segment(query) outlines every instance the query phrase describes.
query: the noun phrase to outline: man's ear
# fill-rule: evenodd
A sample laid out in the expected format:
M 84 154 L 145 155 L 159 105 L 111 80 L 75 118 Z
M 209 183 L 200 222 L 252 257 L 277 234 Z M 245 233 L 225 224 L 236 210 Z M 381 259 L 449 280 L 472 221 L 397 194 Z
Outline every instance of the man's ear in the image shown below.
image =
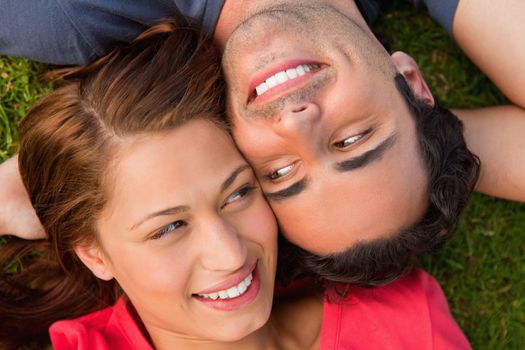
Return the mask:
M 78 245 L 74 248 L 75 252 L 79 258 L 92 272 L 95 276 L 103 280 L 109 281 L 114 277 L 107 264 L 106 259 L 98 243 L 93 242 L 86 244 Z
M 405 53 L 398 50 L 391 55 L 392 60 L 398 72 L 404 76 L 415 97 L 427 103 L 430 107 L 434 107 L 435 103 L 434 98 L 423 77 L 419 69 L 417 64 L 412 57 Z

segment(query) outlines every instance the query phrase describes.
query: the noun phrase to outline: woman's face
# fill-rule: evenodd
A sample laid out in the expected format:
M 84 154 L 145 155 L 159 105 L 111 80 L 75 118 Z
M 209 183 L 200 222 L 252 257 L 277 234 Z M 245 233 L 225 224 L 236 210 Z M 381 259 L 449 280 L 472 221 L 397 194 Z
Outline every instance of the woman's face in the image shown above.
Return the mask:
M 209 121 L 195 120 L 179 128 L 160 135 L 145 135 L 122 140 L 108 183 L 115 185 L 111 189 L 110 200 L 97 225 L 101 258 L 107 278 L 114 277 L 130 299 L 155 343 L 163 337 L 181 336 L 187 340 L 237 340 L 256 330 L 266 323 L 271 312 L 276 262 L 276 246 L 277 226 L 273 215 L 262 195 L 252 171 L 236 149 L 229 135 Z

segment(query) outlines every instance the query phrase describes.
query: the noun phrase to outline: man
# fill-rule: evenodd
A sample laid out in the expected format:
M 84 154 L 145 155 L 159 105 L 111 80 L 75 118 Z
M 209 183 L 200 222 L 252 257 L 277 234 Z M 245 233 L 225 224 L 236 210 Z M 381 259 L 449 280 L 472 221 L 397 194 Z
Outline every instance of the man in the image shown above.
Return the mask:
M 317 272 L 338 279 L 367 284 L 382 283 L 404 273 L 418 255 L 438 247 L 449 235 L 476 179 L 475 161 L 467 152 L 461 139 L 452 139 L 436 148 L 424 148 L 426 140 L 419 137 L 421 130 L 432 126 L 411 119 L 411 114 L 439 117 L 433 113 L 434 100 L 413 61 L 401 52 L 390 58 L 373 37 L 355 3 L 345 0 L 300 2 L 288 1 L 250 1 L 228 0 L 224 5 L 214 33 L 215 41 L 225 49 L 224 64 L 229 86 L 229 105 L 236 139 L 240 148 L 254 167 L 285 235 L 293 242 L 316 254 L 310 259 L 329 269 Z M 463 152 L 457 163 L 447 164 L 451 170 L 463 167 L 461 172 L 432 173 L 448 159 L 446 155 L 432 158 L 424 155 L 442 151 L 455 152 L 459 149 Z M 524 191 L 515 193 L 514 189 L 523 188 L 519 181 L 509 190 L 508 183 L 490 182 L 490 192 L 517 199 L 523 198 Z M 495 147 L 478 142 L 479 134 L 472 133 L 474 148 L 491 169 Z M 437 125 L 442 131 L 442 139 L 451 138 L 444 132 L 450 130 L 461 136 L 461 126 L 445 113 L 446 125 Z M 455 176 L 458 181 L 451 187 L 446 182 L 428 196 L 428 190 Z M 503 149 L 520 147 L 519 138 L 509 138 Z M 485 180 L 500 173 L 495 171 L 482 178 L 481 188 Z M 523 111 L 511 110 L 513 120 Z M 481 123 L 471 117 L 472 129 Z M 477 129 L 487 133 L 486 125 Z
M 363 282 L 382 281 L 400 273 L 401 260 L 410 265 L 415 253 L 432 251 L 448 236 L 477 179 L 476 162 L 463 145 L 459 146 L 446 143 L 462 135 L 460 127 L 450 130 L 443 143 L 432 140 L 424 131 L 429 129 L 425 124 L 428 116 L 414 116 L 395 83 L 397 70 L 399 83 L 406 81 L 417 99 L 432 108 L 436 103 L 413 62 L 404 54 L 398 53 L 391 58 L 367 31 L 367 27 L 335 6 L 303 3 L 299 6 L 288 4 L 272 7 L 247 19 L 231 34 L 224 50 L 223 60 L 229 95 L 228 111 L 233 125 L 233 135 L 240 149 L 253 166 L 285 236 L 295 244 L 319 256 L 337 254 L 323 263 L 323 275 L 345 275 L 336 271 L 337 261 L 345 260 L 345 269 L 363 273 Z M 462 184 L 448 183 L 457 188 L 458 195 L 450 196 L 432 187 L 444 177 L 453 177 Z M 454 151 L 454 159 L 467 158 L 465 164 L 425 156 Z M 436 125 L 434 133 L 443 131 L 447 125 Z M 437 144 L 427 151 L 423 148 L 428 143 Z M 433 222 L 420 228 L 422 219 Z M 446 201 L 439 203 L 433 197 L 445 197 Z M 444 215 L 445 211 L 454 212 L 449 218 Z M 436 119 L 445 120 L 445 116 L 435 115 Z M 432 177 L 434 169 L 441 174 Z

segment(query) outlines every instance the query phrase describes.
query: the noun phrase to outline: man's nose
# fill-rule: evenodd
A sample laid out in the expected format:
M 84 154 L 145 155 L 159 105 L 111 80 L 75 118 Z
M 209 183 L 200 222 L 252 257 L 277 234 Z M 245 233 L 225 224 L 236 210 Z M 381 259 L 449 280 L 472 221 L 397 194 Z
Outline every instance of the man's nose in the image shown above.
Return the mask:
M 281 111 L 280 115 L 276 116 L 273 121 L 274 125 L 273 126 L 276 133 L 285 138 L 301 137 L 308 136 L 309 134 L 317 129 L 318 125 L 317 125 L 321 118 L 321 111 L 318 105 L 309 102 L 307 103 L 289 104 Z

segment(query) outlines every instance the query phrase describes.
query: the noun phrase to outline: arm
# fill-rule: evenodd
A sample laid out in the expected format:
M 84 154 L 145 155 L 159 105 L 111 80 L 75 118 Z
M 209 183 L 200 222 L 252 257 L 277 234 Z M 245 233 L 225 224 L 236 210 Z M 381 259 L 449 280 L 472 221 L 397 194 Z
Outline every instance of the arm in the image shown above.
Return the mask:
M 458 5 L 453 24 L 453 35 L 455 40 L 468 57 L 482 70 L 513 104 L 525 108 L 525 68 L 523 62 L 525 62 L 525 1 L 521 0 L 494 1 L 490 0 L 461 0 Z
M 0 192 L 0 235 L 11 234 L 26 239 L 36 239 L 45 238 L 45 232 L 31 204 L 29 197 L 23 184 L 18 169 L 18 157 L 16 156 L 0 164 Z
M 486 194 L 507 199 L 525 202 L 525 110 L 515 106 L 499 106 L 470 110 L 455 110 L 454 112 L 465 123 L 465 137 L 470 150 L 479 156 L 482 162 L 480 178 L 478 182 L 476 190 Z
M 488 0 L 461 0 L 458 5 L 452 27 L 454 38 L 465 53 L 492 81 L 514 105 L 484 108 L 475 110 L 464 110 L 454 111 L 465 122 L 467 143 L 472 151 L 480 156 L 482 163 L 482 171 L 477 190 L 487 194 L 513 200 L 525 201 L 525 93 L 525 68 L 523 64 L 525 60 L 525 0 L 508 0 L 503 2 Z

